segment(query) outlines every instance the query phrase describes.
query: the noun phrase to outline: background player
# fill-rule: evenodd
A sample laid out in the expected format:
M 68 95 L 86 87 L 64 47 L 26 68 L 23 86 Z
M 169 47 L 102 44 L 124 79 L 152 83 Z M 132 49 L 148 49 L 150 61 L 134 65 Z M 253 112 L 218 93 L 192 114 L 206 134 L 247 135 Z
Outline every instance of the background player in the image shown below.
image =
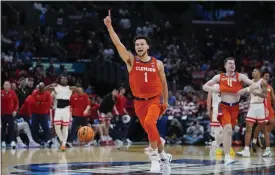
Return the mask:
M 261 74 L 259 70 L 258 69 L 254 69 L 252 73 L 253 81 L 257 83 L 258 87 L 258 88 L 252 91 L 250 91 L 250 104 L 246 119 L 246 124 L 245 143 L 245 147 L 243 151 L 239 152 L 237 152 L 237 154 L 245 157 L 250 157 L 249 144 L 250 144 L 251 136 L 253 125 L 254 125 L 256 121 L 261 128 L 262 128 L 264 124 L 265 118 L 265 108 L 264 101 L 267 94 L 267 84 L 265 80 L 261 79 Z
M 150 44 L 150 39 L 145 36 L 139 36 L 134 39 L 135 49 L 138 56 L 136 59 L 133 54 L 127 51 L 125 47 L 121 42 L 114 30 L 111 23 L 111 13 L 109 9 L 109 15 L 103 20 L 107 28 L 112 41 L 117 49 L 120 56 L 124 61 L 126 63 L 129 74 L 129 79 L 131 90 L 135 98 L 134 104 L 136 113 L 142 126 L 148 135 L 151 146 L 153 151 L 150 157 L 151 161 L 151 165 L 150 172 L 160 172 L 160 159 L 162 159 L 168 163 L 171 156 L 165 153 L 161 141 L 156 125 L 159 116 L 163 114 L 168 105 L 168 91 L 165 73 L 164 72 L 164 67 L 162 62 L 152 57 L 148 56 L 148 51 Z
M 56 91 L 55 92 L 55 97 L 57 102 L 54 117 L 54 123 L 56 135 L 57 135 L 61 143 L 61 147 L 60 147 L 63 152 L 64 150 L 65 152 L 69 129 L 68 127 L 71 119 L 70 104 L 70 98 L 72 94 L 73 90 L 74 91 L 78 92 L 78 89 L 75 87 L 71 87 L 66 84 L 68 84 L 68 80 L 66 76 L 62 75 L 61 75 L 59 80 L 59 84 L 52 84 L 48 86 L 47 85 L 47 89 Z M 62 126 L 62 132 L 61 129 L 61 124 Z
M 235 162 L 230 156 L 230 150 L 232 143 L 232 128 L 236 125 L 239 112 L 239 105 L 240 95 L 243 91 L 239 92 L 242 88 L 243 84 L 251 85 L 244 91 L 249 91 L 255 89 L 258 85 L 254 85 L 252 80 L 249 79 L 246 75 L 236 72 L 235 71 L 235 59 L 231 57 L 224 59 L 224 65 L 226 72 L 216 75 L 210 80 L 205 84 L 203 86 L 203 90 L 209 92 L 209 91 L 216 92 L 220 92 L 221 96 L 221 101 L 219 107 L 219 114 L 218 119 L 223 127 L 223 144 L 225 156 L 225 165 L 227 165 Z M 213 87 L 213 85 L 219 82 L 220 88 Z
M 266 125 L 258 125 L 254 132 L 254 137 L 252 143 L 252 147 L 254 152 L 256 152 L 256 148 L 257 138 L 259 136 L 259 132 L 262 130 L 264 130 L 264 135 L 266 147 L 266 149 L 263 155 L 264 157 L 271 156 L 272 156 L 272 154 L 270 150 L 270 135 L 269 135 L 272 129 L 274 128 L 275 124 L 275 116 L 273 107 L 275 103 L 275 97 L 273 88 L 268 83 L 267 87 L 267 97 L 265 101 L 266 113 L 266 117 L 267 121 Z M 267 83 L 270 81 L 270 73 L 268 72 L 263 72 L 262 75 L 263 75 L 262 77 Z M 260 139 L 259 140 L 260 142 Z
M 220 93 L 216 92 L 212 92 L 210 91 L 208 92 L 207 103 L 207 108 L 208 112 L 211 122 L 210 121 L 211 131 L 214 135 L 215 140 L 212 142 L 212 146 L 210 152 L 210 156 L 214 156 L 216 153 L 217 148 L 219 147 L 222 142 L 222 128 L 219 121 L 217 120 L 218 114 L 218 107 L 221 100 Z M 219 89 L 219 84 L 215 84 L 214 87 L 215 88 Z

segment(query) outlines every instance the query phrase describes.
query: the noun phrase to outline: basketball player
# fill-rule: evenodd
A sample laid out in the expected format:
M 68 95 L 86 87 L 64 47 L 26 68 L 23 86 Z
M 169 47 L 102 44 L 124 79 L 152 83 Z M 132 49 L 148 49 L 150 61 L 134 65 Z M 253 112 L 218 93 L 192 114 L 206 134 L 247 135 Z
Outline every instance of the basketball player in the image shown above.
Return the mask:
M 220 93 L 208 91 L 207 104 L 207 108 L 208 112 L 211 122 L 210 121 L 211 131 L 214 135 L 215 141 L 212 142 L 212 146 L 210 152 L 210 156 L 215 156 L 217 149 L 221 145 L 222 141 L 222 126 L 221 128 L 220 123 L 217 119 L 218 115 L 218 108 L 219 104 L 221 101 Z M 219 84 L 215 84 L 214 87 L 215 88 L 219 89 Z
M 245 157 L 250 157 L 249 144 L 250 144 L 251 136 L 253 125 L 254 125 L 256 121 L 260 127 L 263 128 L 264 123 L 265 119 L 265 107 L 264 102 L 265 98 L 267 95 L 267 84 L 265 80 L 261 79 L 261 74 L 259 70 L 258 69 L 254 69 L 252 73 L 253 81 L 257 83 L 258 84 L 258 88 L 250 92 L 250 104 L 246 119 L 246 124 L 245 143 L 245 147 L 243 151 L 239 152 L 237 152 L 237 154 Z
M 254 84 L 252 80 L 249 79 L 246 75 L 236 72 L 235 71 L 235 59 L 231 57 L 224 59 L 224 66 L 226 70 L 226 73 L 222 73 L 215 76 L 205 84 L 203 86 L 203 90 L 209 92 L 209 91 L 216 92 L 220 92 L 221 97 L 221 101 L 219 105 L 219 113 L 218 118 L 223 128 L 223 144 L 225 156 L 224 162 L 226 166 L 235 162 L 230 155 L 230 150 L 232 142 L 232 128 L 236 125 L 239 112 L 239 106 L 240 94 L 254 89 L 258 87 L 258 86 Z M 243 83 L 249 85 L 251 85 L 244 90 L 240 91 L 243 87 Z M 219 88 L 212 85 L 219 83 Z
M 151 161 L 151 165 L 150 172 L 160 172 L 160 160 L 167 165 L 171 159 L 171 155 L 165 153 L 157 128 L 156 124 L 159 117 L 163 114 L 166 109 L 168 105 L 168 90 L 164 68 L 163 63 L 155 58 L 148 56 L 148 50 L 150 46 L 150 39 L 145 36 L 138 36 L 134 38 L 135 50 L 138 56 L 136 57 L 131 53 L 130 53 L 121 42 L 114 30 L 111 23 L 111 13 L 109 9 L 109 15 L 103 20 L 107 28 L 112 41 L 118 51 L 120 56 L 126 64 L 129 73 L 129 77 L 130 87 L 135 99 L 134 103 L 135 111 L 137 115 L 142 126 L 148 135 L 151 147 L 152 147 L 152 153 L 150 156 Z
M 254 152 L 256 152 L 256 148 L 257 138 L 261 130 L 264 130 L 264 135 L 265 139 L 266 149 L 263 155 L 263 157 L 273 156 L 270 150 L 270 133 L 273 128 L 274 128 L 275 124 L 275 116 L 274 112 L 273 107 L 275 103 L 275 97 L 273 88 L 268 83 L 267 88 L 267 97 L 265 101 L 266 112 L 266 116 L 267 122 L 265 126 L 263 125 L 258 125 L 254 132 L 254 137 L 252 143 L 252 147 Z M 268 72 L 263 72 L 262 77 L 266 82 L 269 82 L 270 80 L 270 73 Z
M 48 86 L 47 87 L 48 90 L 52 90 L 54 91 L 56 95 L 55 95 L 57 102 L 54 117 L 54 123 L 56 135 L 57 135 L 61 143 L 61 148 L 60 146 L 61 151 L 65 151 L 66 149 L 66 144 L 68 136 L 69 128 L 68 128 L 70 121 L 71 116 L 70 105 L 70 98 L 72 94 L 73 90 L 74 91 L 78 92 L 78 89 L 75 87 L 71 87 L 66 84 L 68 84 L 68 80 L 66 76 L 62 75 L 61 75 L 59 80 L 59 84 L 52 84 Z M 61 129 L 61 124 L 62 126 L 62 132 Z

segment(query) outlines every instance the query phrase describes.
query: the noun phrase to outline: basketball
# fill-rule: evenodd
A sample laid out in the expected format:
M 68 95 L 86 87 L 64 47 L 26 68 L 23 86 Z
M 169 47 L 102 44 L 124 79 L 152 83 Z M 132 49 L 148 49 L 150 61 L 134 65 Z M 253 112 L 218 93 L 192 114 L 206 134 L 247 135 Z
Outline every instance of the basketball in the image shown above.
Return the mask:
M 87 126 L 83 126 L 85 127 L 81 127 L 78 131 L 78 137 L 79 141 L 83 143 L 87 143 L 93 140 L 94 138 L 94 132 L 92 128 Z

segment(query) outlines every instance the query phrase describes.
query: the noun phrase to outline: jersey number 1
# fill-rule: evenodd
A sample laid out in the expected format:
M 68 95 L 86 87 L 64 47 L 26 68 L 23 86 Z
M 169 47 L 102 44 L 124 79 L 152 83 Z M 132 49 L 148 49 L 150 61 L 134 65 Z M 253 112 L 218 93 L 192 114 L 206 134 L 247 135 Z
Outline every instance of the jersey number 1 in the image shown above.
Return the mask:
M 145 82 L 148 82 L 148 76 L 147 72 L 144 73 L 145 77 Z

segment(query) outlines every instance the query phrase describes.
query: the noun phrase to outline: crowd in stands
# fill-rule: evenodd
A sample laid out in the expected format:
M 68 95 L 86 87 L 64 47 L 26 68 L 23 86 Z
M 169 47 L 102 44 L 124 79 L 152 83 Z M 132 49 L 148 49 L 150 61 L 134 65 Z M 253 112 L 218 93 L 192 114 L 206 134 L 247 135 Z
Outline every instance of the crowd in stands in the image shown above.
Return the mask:
M 142 8 L 146 6 L 141 3 L 121 3 L 123 4 L 112 9 L 113 21 L 116 31 L 127 48 L 132 49 L 132 38 L 137 35 L 148 35 L 154 44 L 150 49 L 150 54 L 163 61 L 169 85 L 169 106 L 163 118 L 167 118 L 166 129 L 163 135 L 170 144 L 187 144 L 208 143 L 211 139 L 209 123 L 209 118 L 206 113 L 206 94 L 201 89 L 202 84 L 219 72 L 224 71 L 221 62 L 225 57 L 230 56 L 236 58 L 238 71 L 251 77 L 252 69 L 256 67 L 263 71 L 268 71 L 273 75 L 270 84 L 275 88 L 275 35 L 274 26 L 266 26 L 262 28 L 243 28 L 241 34 L 236 34 L 225 28 L 222 33 L 217 28 L 208 27 L 192 31 L 189 39 L 182 39 L 181 32 L 174 20 L 167 18 L 155 20 L 151 11 Z M 41 82 L 47 85 L 54 83 L 59 75 L 68 72 L 63 67 L 59 73 L 53 65 L 57 61 L 77 61 L 82 58 L 95 60 L 99 58 L 117 63 L 126 70 L 125 66 L 119 57 L 104 28 L 103 19 L 109 6 L 103 3 L 85 2 L 68 2 L 65 6 L 48 2 L 33 2 L 33 9 L 39 13 L 38 25 L 25 27 L 24 22 L 19 26 L 6 26 L 1 34 L 1 45 L 2 49 L 1 58 L 1 84 L 8 80 L 11 84 L 11 89 L 15 91 L 19 100 L 18 104 L 20 109 L 28 96 L 32 93 L 36 86 Z M 235 144 L 242 144 L 245 130 L 244 119 L 248 109 L 248 97 L 243 97 L 240 102 L 240 121 L 234 130 L 233 139 Z M 84 91 L 90 96 L 92 107 L 100 105 L 102 97 L 98 96 L 90 84 Z M 134 113 L 131 93 L 127 93 L 126 109 L 133 120 L 137 120 Z M 68 75 L 69 85 L 81 84 L 85 81 L 81 75 Z M 45 57 L 56 58 L 48 61 L 52 64 L 47 68 L 42 65 L 42 60 L 38 59 L 35 68 L 32 63 L 34 58 Z M 118 143 L 135 139 L 129 130 L 129 135 L 119 139 Z M 35 145 L 38 140 L 33 141 L 28 134 L 29 141 Z M 121 130 L 114 127 L 113 132 L 117 133 Z M 137 142 L 146 138 L 145 133 Z M 74 15 L 66 7 L 73 9 Z M 97 115 L 95 111 L 91 111 L 91 115 Z M 113 125 L 119 125 L 114 119 Z M 5 15 L 10 15 L 8 11 Z

